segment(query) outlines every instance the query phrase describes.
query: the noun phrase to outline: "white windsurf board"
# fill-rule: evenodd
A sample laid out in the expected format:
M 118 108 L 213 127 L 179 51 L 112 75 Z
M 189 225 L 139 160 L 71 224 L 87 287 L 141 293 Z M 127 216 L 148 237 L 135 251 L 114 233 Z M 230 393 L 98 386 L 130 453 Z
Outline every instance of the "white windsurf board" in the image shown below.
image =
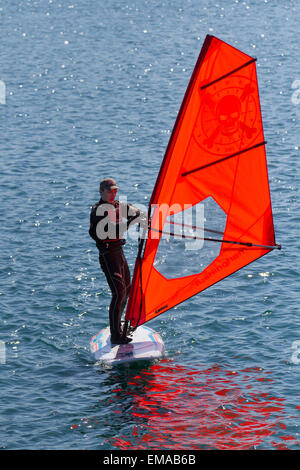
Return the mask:
M 97 335 L 93 336 L 90 342 L 90 350 L 96 361 L 102 361 L 111 364 L 115 364 L 140 360 L 152 360 L 161 358 L 164 353 L 164 344 L 160 335 L 152 329 L 144 325 L 138 327 L 132 334 L 132 340 L 130 343 L 122 345 L 115 345 L 110 343 L 110 328 L 108 327 L 100 331 Z

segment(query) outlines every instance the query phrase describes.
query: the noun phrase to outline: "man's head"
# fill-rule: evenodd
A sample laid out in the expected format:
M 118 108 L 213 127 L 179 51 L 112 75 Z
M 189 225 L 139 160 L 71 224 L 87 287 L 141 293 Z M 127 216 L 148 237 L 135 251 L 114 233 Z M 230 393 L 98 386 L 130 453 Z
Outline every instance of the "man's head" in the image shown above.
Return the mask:
M 101 181 L 99 190 L 102 200 L 106 202 L 112 203 L 114 200 L 116 196 L 118 188 L 116 181 L 112 178 L 106 178 Z

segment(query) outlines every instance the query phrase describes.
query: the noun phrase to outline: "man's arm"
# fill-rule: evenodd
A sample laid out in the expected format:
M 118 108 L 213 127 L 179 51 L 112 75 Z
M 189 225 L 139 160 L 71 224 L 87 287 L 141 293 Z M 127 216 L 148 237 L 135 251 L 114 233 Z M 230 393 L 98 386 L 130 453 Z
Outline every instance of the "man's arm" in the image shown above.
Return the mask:
M 132 205 L 131 204 L 127 204 L 127 228 L 132 225 L 137 224 L 137 223 L 141 225 L 141 227 L 147 227 L 147 215 L 145 212 L 141 211 Z
M 95 222 L 94 211 L 92 210 L 90 214 L 90 222 L 89 235 L 96 241 L 97 241 L 96 230 L 96 226 Z

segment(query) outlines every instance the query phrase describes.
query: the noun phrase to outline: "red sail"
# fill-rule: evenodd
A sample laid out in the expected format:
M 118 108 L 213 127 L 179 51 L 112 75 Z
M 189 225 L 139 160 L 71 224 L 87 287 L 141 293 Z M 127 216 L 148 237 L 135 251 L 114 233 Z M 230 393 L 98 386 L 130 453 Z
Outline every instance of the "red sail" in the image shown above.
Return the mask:
M 146 240 L 137 259 L 125 319 L 135 328 L 212 285 L 275 248 L 275 241 L 264 140 L 255 63 L 255 59 L 212 36 L 207 36 L 204 43 L 181 106 L 150 201 L 151 213 L 151 226 Z M 196 229 L 193 223 L 187 226 L 193 235 L 189 237 L 185 228 L 182 237 L 173 235 L 166 239 L 163 234 L 182 226 L 175 218 L 202 206 L 203 226 Z M 199 246 L 187 246 L 188 238 L 202 240 Z

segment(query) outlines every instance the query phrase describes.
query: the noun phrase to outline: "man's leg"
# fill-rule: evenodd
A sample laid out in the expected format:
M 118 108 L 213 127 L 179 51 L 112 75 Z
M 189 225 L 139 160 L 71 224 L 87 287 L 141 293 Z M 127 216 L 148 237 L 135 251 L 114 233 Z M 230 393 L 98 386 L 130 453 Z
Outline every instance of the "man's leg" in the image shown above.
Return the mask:
M 118 340 L 121 336 L 121 317 L 126 301 L 126 285 L 124 275 L 124 255 L 122 250 L 116 250 L 99 257 L 101 267 L 105 274 L 108 283 L 112 293 L 112 297 L 109 312 L 111 339 L 114 340 Z

